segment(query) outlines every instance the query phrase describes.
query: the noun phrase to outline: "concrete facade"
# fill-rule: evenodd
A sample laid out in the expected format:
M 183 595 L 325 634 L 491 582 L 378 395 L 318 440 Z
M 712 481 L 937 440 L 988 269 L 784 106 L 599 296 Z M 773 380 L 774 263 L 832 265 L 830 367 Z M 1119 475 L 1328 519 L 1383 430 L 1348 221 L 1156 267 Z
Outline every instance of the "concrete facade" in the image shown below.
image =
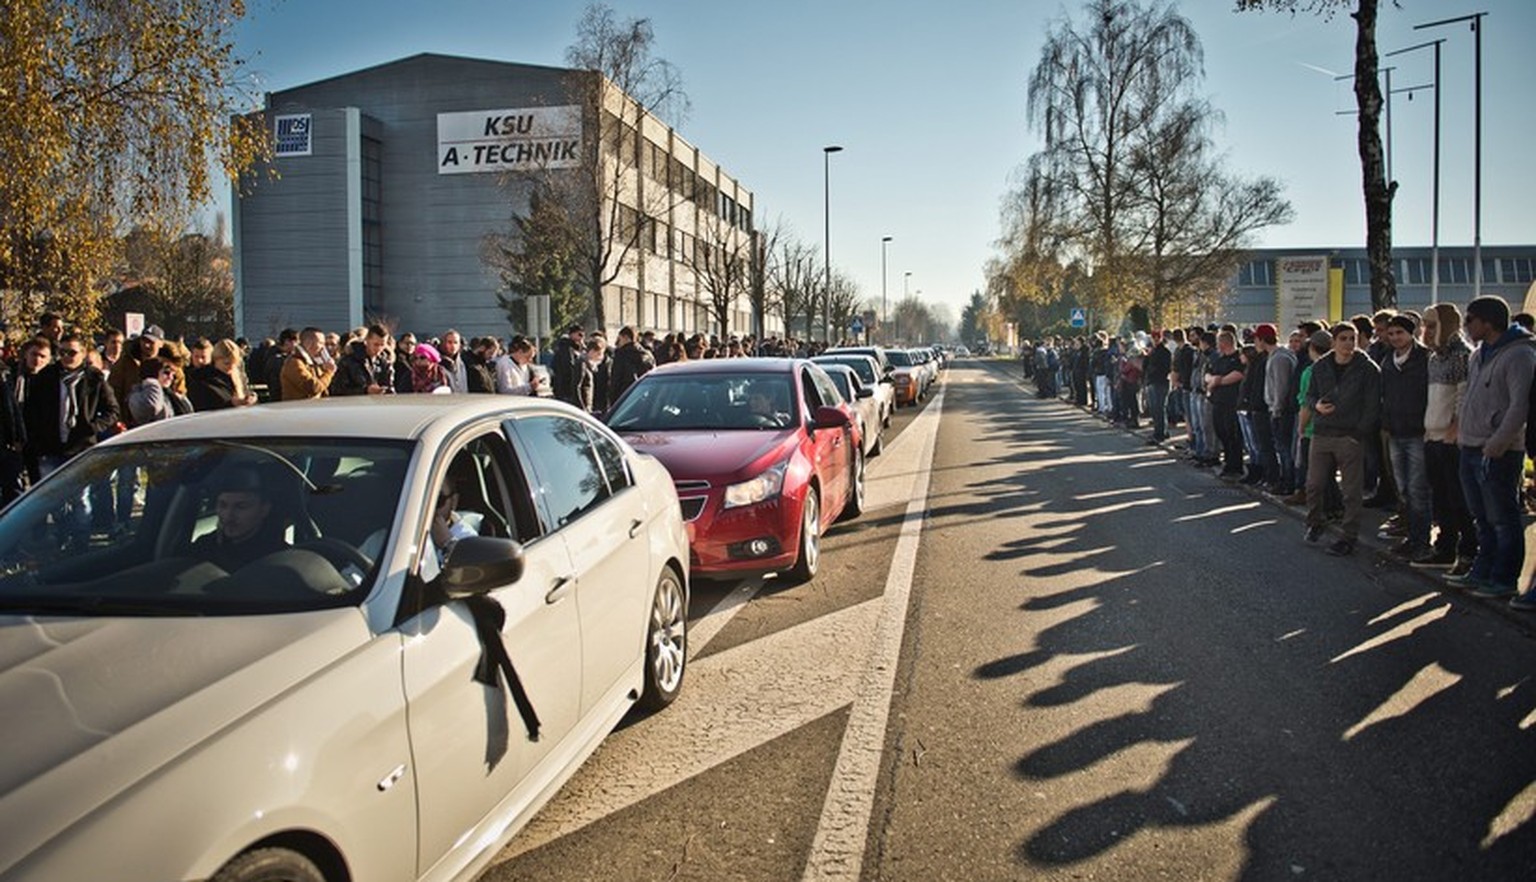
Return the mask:
M 469 336 L 537 331 L 511 325 L 497 299 L 500 279 L 481 257 L 486 236 L 511 232 L 513 215 L 527 213 L 532 187 L 527 176 L 495 172 L 441 173 L 439 114 L 582 106 L 581 125 L 605 169 L 619 169 L 599 214 L 643 224 L 642 248 L 615 266 L 615 278 L 603 289 L 607 328 L 634 323 L 659 331 L 750 332 L 750 313 L 743 301 L 725 328 L 717 327 L 702 307 L 703 295 L 685 257 L 706 241 L 740 241 L 752 232 L 753 195 L 660 120 L 645 116 L 637 128 L 635 104 L 605 82 L 601 113 L 582 100 L 579 71 L 425 54 L 270 94 L 261 114 L 269 128 L 284 116 L 309 116 L 308 155 L 280 155 L 243 181 L 235 199 L 233 231 L 236 268 L 236 321 L 239 332 L 253 338 L 309 324 L 339 331 L 379 319 L 399 330 L 433 335 L 453 326 Z M 544 167 L 537 175 L 578 174 Z

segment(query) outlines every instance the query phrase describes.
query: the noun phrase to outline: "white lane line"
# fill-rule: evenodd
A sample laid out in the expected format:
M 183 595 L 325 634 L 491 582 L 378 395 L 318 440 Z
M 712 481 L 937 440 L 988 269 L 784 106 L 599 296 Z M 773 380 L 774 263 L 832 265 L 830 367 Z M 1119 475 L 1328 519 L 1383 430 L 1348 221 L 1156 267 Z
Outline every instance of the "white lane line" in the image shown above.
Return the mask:
M 610 735 L 594 758 L 579 771 L 496 859 L 497 864 L 577 831 L 612 814 L 703 773 L 758 746 L 796 730 L 855 701 L 861 670 L 846 663 L 847 647 L 868 645 L 874 637 L 881 602 L 875 598 L 707 657 L 690 666 L 684 691 L 666 712 L 639 721 Z
M 688 652 L 690 660 L 700 652 L 730 621 L 764 585 L 764 577 L 755 577 L 746 580 L 723 598 L 707 613 L 692 624 L 688 633 Z
M 924 453 L 908 504 L 881 601 L 880 616 L 838 756 L 804 874 L 805 881 L 859 878 L 873 809 L 874 793 L 883 753 L 889 713 L 920 537 L 923 528 L 944 387 L 908 430 L 922 429 Z

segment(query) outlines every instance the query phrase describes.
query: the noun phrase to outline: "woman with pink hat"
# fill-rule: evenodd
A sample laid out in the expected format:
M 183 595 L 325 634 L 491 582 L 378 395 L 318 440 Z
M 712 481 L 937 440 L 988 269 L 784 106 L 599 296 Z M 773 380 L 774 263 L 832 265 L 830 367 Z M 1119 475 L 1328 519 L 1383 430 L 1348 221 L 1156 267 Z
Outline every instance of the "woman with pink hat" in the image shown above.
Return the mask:
M 446 393 L 451 392 L 447 375 L 441 365 L 441 355 L 431 343 L 418 343 L 411 352 L 411 372 L 413 391 L 419 393 Z

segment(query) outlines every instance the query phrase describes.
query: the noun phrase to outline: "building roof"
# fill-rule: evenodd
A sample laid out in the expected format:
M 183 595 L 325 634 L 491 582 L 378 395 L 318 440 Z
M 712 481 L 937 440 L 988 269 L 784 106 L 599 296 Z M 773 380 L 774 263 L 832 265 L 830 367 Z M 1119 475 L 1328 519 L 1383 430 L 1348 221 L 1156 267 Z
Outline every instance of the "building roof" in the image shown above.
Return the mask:
M 271 95 L 279 96 L 313 87 L 386 72 L 396 69 L 424 64 L 452 64 L 481 65 L 512 69 L 534 70 L 548 72 L 574 73 L 575 69 L 436 53 L 425 52 L 353 70 L 268 93 L 267 108 L 271 109 Z

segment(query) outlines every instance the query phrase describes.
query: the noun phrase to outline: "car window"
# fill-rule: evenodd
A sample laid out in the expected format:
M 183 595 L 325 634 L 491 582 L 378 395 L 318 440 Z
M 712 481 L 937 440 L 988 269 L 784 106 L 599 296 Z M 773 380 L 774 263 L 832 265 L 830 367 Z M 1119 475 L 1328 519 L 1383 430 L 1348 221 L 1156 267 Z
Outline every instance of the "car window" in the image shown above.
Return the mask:
M 822 404 L 835 405 L 844 401 L 845 397 L 831 379 L 823 372 L 818 369 L 809 372 L 813 382 L 817 387 Z
M 599 430 L 588 427 L 588 431 L 606 480 L 610 494 L 615 494 L 628 487 L 633 485 L 633 478 L 629 471 L 627 460 L 619 444 Z
M 822 392 L 817 387 L 811 373 L 808 369 L 802 369 L 801 374 L 802 397 L 805 403 L 806 414 L 807 420 L 820 407 L 825 403 Z
M 586 426 L 577 419 L 554 414 L 521 418 L 513 422 L 514 430 L 526 449 L 536 478 L 535 486 L 551 528 L 558 530 L 595 508 L 610 495 L 607 482 Z

